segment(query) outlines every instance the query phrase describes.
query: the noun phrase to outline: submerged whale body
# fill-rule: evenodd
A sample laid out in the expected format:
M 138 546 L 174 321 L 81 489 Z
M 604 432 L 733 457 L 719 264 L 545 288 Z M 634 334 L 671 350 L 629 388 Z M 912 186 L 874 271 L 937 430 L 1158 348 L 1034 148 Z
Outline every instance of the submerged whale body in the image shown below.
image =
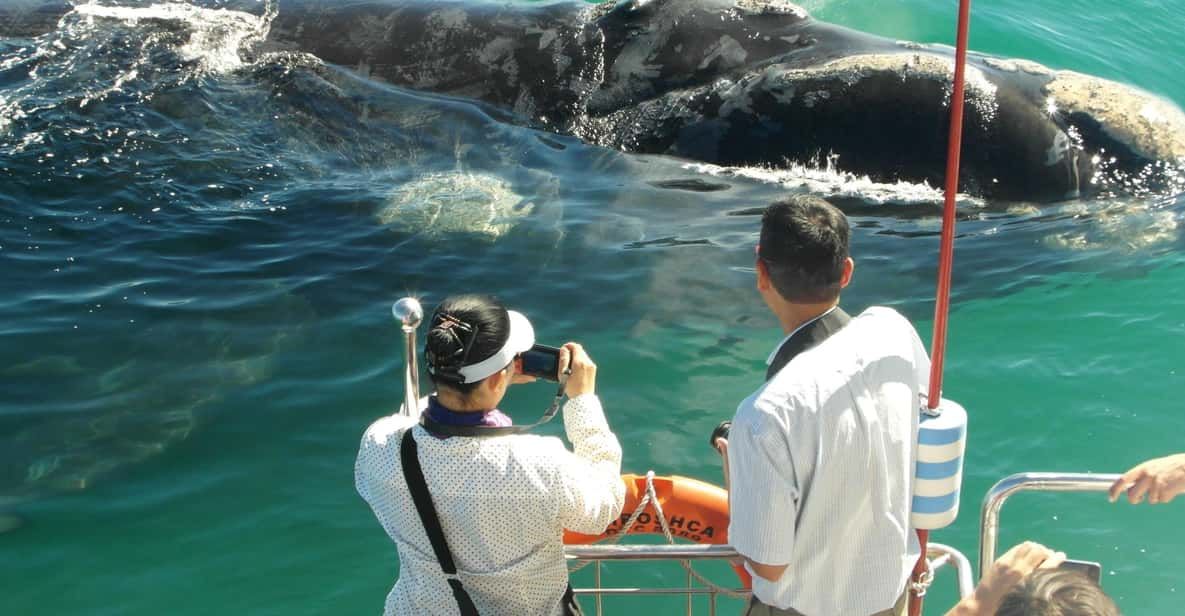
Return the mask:
M 884 181 L 943 183 L 953 63 L 951 49 L 889 40 L 813 20 L 802 8 L 781 0 L 632 0 L 595 6 L 577 0 L 543 4 L 408 0 L 279 0 L 262 50 L 296 50 L 400 86 L 478 100 L 512 111 L 531 125 L 630 152 L 666 154 L 715 164 L 777 166 L 831 160 L 838 169 Z M 1055 201 L 1090 194 L 1115 177 L 1136 177 L 1144 187 L 1171 180 L 1185 159 L 1185 115 L 1175 105 L 1132 87 L 1068 71 L 1055 71 L 1034 63 L 972 54 L 968 63 L 967 101 L 960 185 L 963 192 L 1003 200 Z M 47 28 L 53 2 L 26 13 L 27 29 Z M 22 21 L 0 11 L 0 21 L 13 36 Z

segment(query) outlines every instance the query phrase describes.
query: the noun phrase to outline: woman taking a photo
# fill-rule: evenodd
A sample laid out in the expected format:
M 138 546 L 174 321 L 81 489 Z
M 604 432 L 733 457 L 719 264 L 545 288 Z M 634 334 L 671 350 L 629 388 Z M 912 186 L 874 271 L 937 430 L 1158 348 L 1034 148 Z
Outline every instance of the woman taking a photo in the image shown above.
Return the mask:
M 565 430 L 574 450 L 568 450 L 560 439 L 513 432 L 511 419 L 497 408 L 510 384 L 535 380 L 520 374 L 520 356 L 534 345 L 534 330 L 527 319 L 487 296 L 463 295 L 446 298 L 434 311 L 424 346 L 428 372 L 435 388 L 421 422 L 398 414 L 379 419 L 364 433 L 356 464 L 356 488 L 399 549 L 399 577 L 386 600 L 385 615 L 528 615 L 555 616 L 580 613 L 568 584 L 562 541 L 563 529 L 598 535 L 621 513 L 625 488 L 620 478 L 621 447 L 608 426 L 595 390 L 596 366 L 578 343 L 567 343 L 560 349 L 559 366 L 568 400 L 563 409 Z

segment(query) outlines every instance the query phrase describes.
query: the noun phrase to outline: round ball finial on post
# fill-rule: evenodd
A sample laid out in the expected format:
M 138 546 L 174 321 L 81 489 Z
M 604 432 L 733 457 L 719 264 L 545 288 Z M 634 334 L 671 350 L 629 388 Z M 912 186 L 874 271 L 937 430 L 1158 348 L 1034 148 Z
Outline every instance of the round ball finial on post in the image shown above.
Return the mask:
M 423 310 L 419 301 L 412 297 L 406 297 L 399 300 L 392 305 L 392 313 L 396 320 L 400 321 L 404 331 L 415 330 L 421 324 L 423 317 Z
M 416 330 L 423 319 L 423 310 L 419 301 L 412 297 L 405 297 L 394 303 L 392 307 L 392 314 L 400 324 L 405 338 L 405 398 L 402 413 L 414 417 L 418 417 L 420 412 L 419 395 L 418 363 L 415 343 Z

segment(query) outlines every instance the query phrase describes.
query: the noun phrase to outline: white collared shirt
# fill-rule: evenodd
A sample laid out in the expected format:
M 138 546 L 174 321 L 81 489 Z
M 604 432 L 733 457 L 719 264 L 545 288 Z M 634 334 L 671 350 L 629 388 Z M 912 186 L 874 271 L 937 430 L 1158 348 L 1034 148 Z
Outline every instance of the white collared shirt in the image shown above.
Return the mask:
M 928 381 L 929 363 L 924 346 L 910 322 L 891 308 L 872 307 L 817 346 L 796 356 L 776 375 L 738 406 L 729 437 L 730 495 L 730 542 L 742 555 L 762 564 L 789 566 L 780 579 L 772 583 L 754 575 L 753 592 L 764 604 L 784 609 L 792 608 L 809 616 L 865 616 L 892 607 L 904 589 L 920 549 L 910 523 L 911 488 L 920 399 Z
M 417 513 L 404 478 L 400 458 L 400 440 L 407 429 L 412 428 L 426 482 L 461 579 L 480 614 L 562 615 L 561 599 L 569 580 L 561 542 L 564 529 L 598 535 L 620 514 L 624 501 L 624 485 L 620 477 L 621 446 L 608 426 L 597 396 L 584 395 L 568 400 L 563 411 L 566 433 L 575 450 L 569 452 L 559 438 L 525 434 L 483 438 L 435 438 L 408 417 L 393 414 L 373 423 L 362 438 L 355 469 L 357 491 L 369 503 L 381 525 L 396 544 L 400 560 L 399 577 L 386 599 L 386 616 L 455 616 L 459 610 Z

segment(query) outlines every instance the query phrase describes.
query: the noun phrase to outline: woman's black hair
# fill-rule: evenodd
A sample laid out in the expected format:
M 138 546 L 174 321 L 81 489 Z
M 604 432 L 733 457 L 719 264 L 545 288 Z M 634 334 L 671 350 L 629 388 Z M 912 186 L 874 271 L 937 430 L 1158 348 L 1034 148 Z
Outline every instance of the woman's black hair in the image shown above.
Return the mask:
M 446 297 L 437 307 L 432 316 L 425 342 L 424 355 L 429 367 L 429 375 L 433 383 L 438 387 L 443 385 L 462 394 L 467 394 L 473 391 L 480 382 L 464 383 L 459 371 L 464 366 L 475 364 L 496 354 L 507 341 L 510 331 L 510 322 L 507 310 L 497 299 L 487 295 L 466 294 Z

